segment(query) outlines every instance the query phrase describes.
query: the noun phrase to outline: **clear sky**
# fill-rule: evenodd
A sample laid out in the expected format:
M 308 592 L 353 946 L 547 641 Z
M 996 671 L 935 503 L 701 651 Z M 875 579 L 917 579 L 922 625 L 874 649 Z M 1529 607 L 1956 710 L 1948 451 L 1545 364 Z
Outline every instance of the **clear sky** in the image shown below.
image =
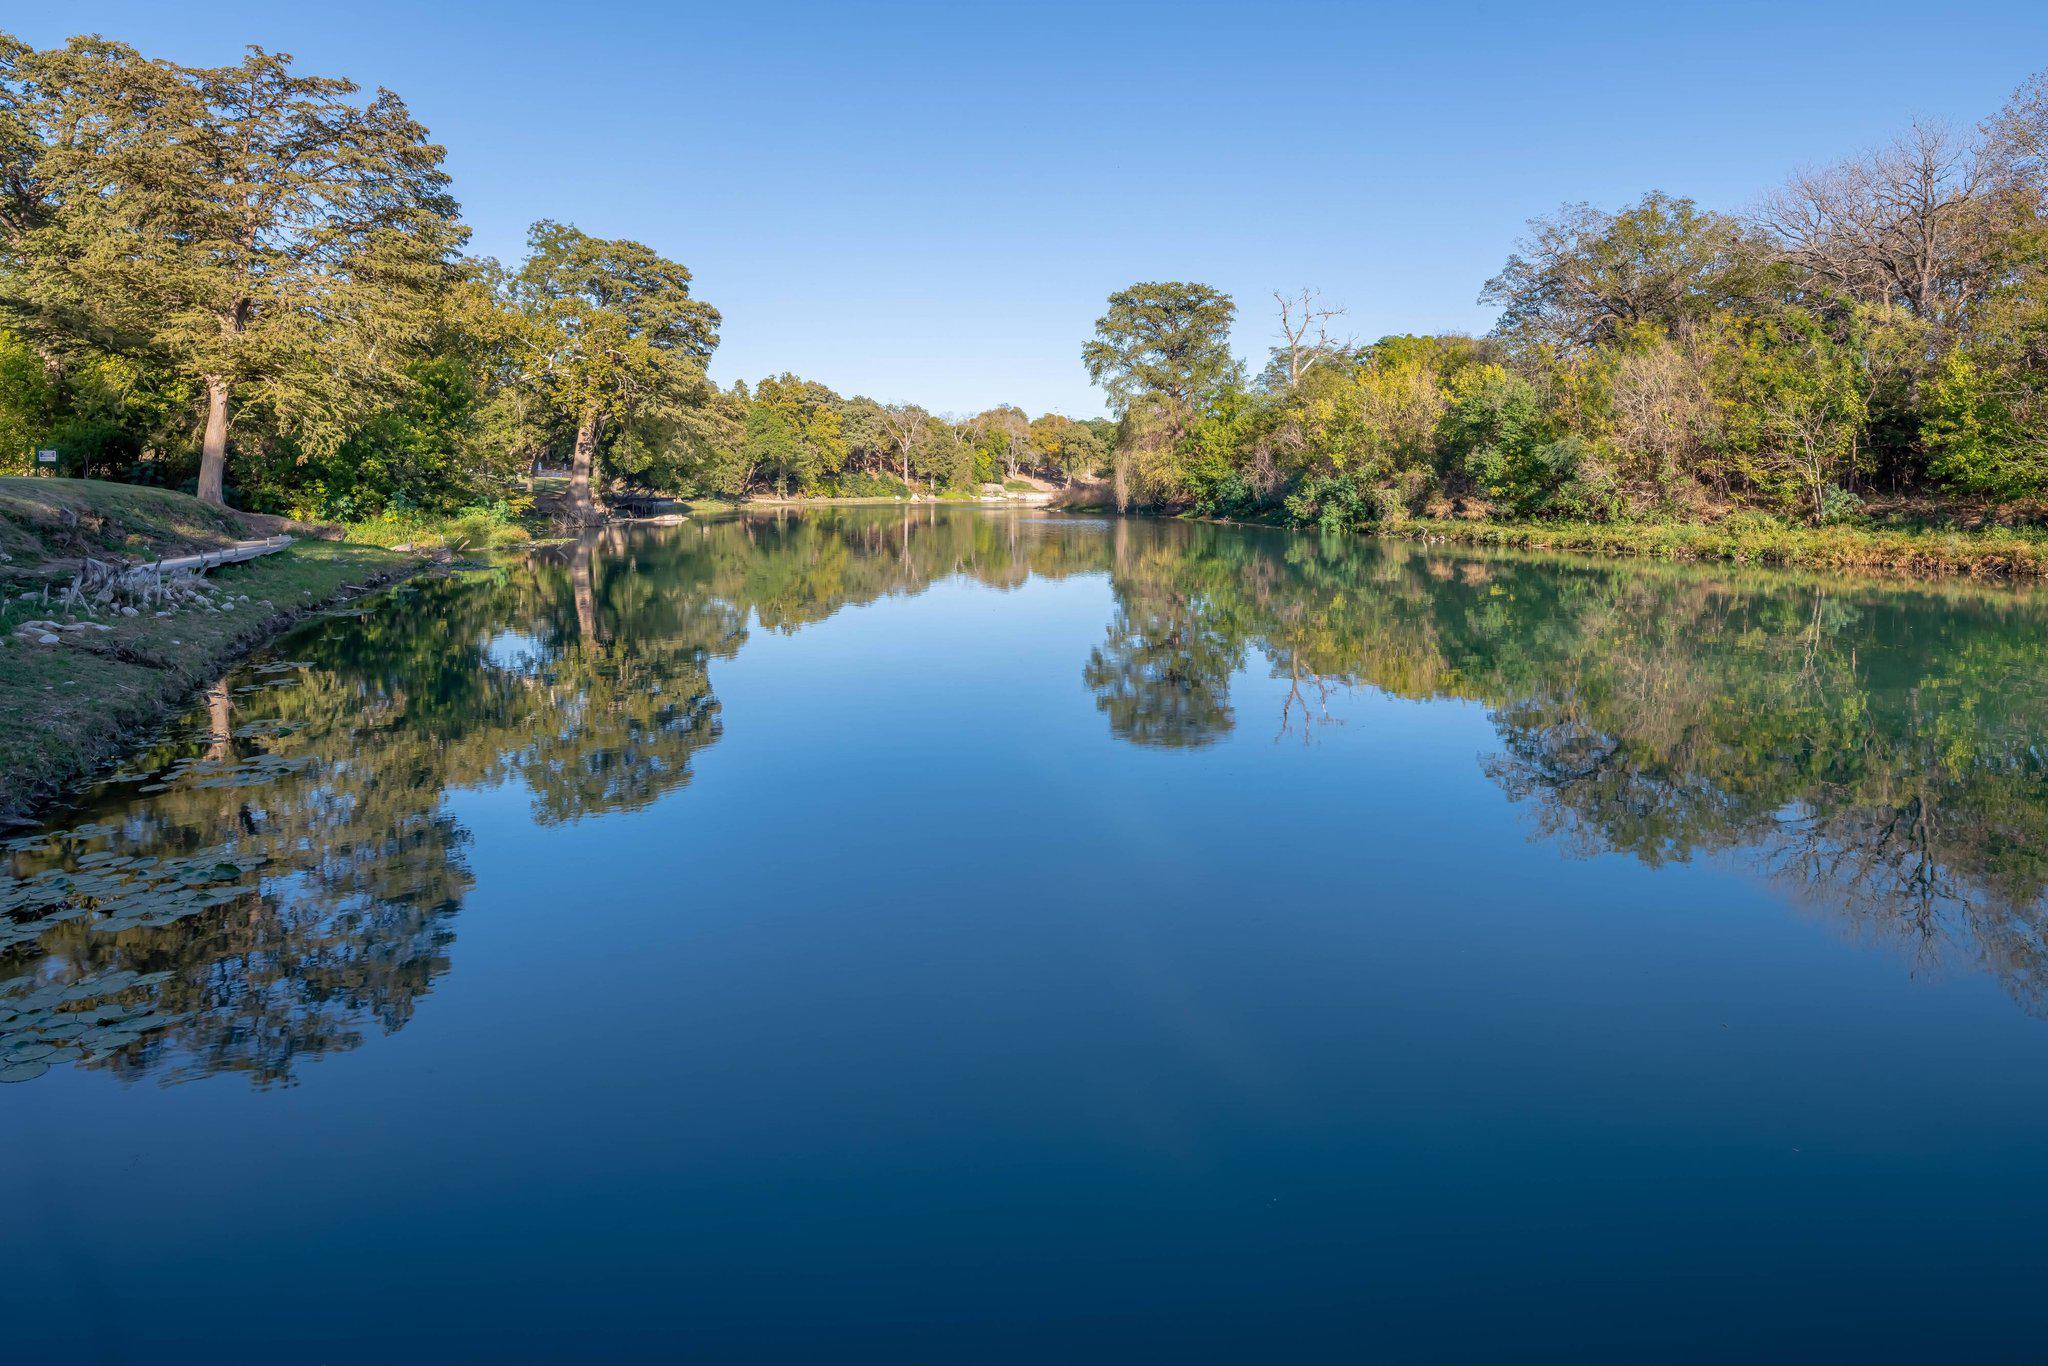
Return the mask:
M 1542 3 L 905 3 L 498 3 L 82 0 L 53 5 L 6 0 L 0 26 L 38 45 L 94 30 L 180 62 L 230 62 L 249 41 L 296 54 L 305 69 L 396 89 L 444 144 L 477 251 L 515 258 L 530 220 L 559 217 L 597 235 L 634 237 L 687 264 L 726 322 L 712 374 L 723 381 L 789 370 L 848 392 L 964 413 L 1002 401 L 1084 416 L 1101 410 L 1077 357 L 1107 292 L 1136 280 L 1200 279 L 1238 298 L 1240 352 L 1260 356 L 1273 337 L 1271 291 L 1313 285 L 1350 309 L 1344 325 L 1363 339 L 1404 330 L 1485 329 L 1492 319 L 1474 300 L 1527 218 L 1575 199 L 1613 207 L 1653 187 L 1738 209 L 1791 170 L 1878 142 L 1915 114 L 1972 124 L 2048 59 L 2048 3 Z

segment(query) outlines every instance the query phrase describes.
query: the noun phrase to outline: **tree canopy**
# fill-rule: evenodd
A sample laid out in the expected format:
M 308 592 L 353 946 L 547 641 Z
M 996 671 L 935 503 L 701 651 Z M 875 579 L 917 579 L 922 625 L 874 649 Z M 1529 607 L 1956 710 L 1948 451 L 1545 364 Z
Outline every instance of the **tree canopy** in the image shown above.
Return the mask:
M 717 343 L 718 311 L 690 295 L 691 272 L 638 242 L 594 238 L 569 225 L 543 220 L 530 229 L 528 260 L 510 283 L 509 296 L 528 324 L 520 339 L 524 375 L 573 428 L 570 506 L 585 521 L 593 515 L 592 481 L 597 471 L 600 439 L 609 426 L 677 409 L 704 395 L 704 366 Z
M 161 365 L 206 394 L 197 492 L 203 500 L 222 502 L 228 434 L 241 405 L 260 407 L 276 431 L 312 449 L 330 448 L 404 382 L 403 357 L 430 333 L 462 236 L 439 148 L 391 91 L 363 99 L 348 80 L 300 74 L 289 57 L 252 47 L 238 65 L 211 68 L 178 66 L 101 39 L 76 39 L 63 48 L 39 53 L 14 45 L 6 73 L 11 251 L 0 301 L 10 321 L 55 357 L 87 344 Z

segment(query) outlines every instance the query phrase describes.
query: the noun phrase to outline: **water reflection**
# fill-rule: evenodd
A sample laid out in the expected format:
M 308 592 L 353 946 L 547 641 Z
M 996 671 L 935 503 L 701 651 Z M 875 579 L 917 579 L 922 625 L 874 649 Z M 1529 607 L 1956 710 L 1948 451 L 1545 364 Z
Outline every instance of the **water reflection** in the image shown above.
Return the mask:
M 1501 741 L 1484 770 L 1549 839 L 1574 852 L 1620 852 L 1652 865 L 1714 854 L 1744 861 L 1857 928 L 1927 954 L 1962 950 L 2031 1009 L 2042 1008 L 2048 849 L 2048 612 L 2040 597 L 1965 586 L 1906 591 L 1784 576 L 1433 553 L 1409 546 L 1173 524 L 998 516 L 923 508 L 739 517 L 658 530 L 611 528 L 498 565 L 406 586 L 377 607 L 297 633 L 277 660 L 238 672 L 57 830 L 12 840 L 0 893 L 0 1077 L 26 1081 L 62 1063 L 167 1081 L 237 1071 L 258 1085 L 290 1084 L 307 1061 L 402 1027 L 448 964 L 457 910 L 473 882 L 450 790 L 516 783 L 542 825 L 646 806 L 689 783 L 697 756 L 722 735 L 711 665 L 740 653 L 753 630 L 793 634 L 842 610 L 962 575 L 1001 589 L 1076 575 L 1105 576 L 1114 602 L 1099 643 L 1075 664 L 1112 737 L 1135 745 L 1197 750 L 1233 734 L 1246 667 L 1267 671 L 1259 728 L 1311 737 L 1346 688 L 1484 704 Z

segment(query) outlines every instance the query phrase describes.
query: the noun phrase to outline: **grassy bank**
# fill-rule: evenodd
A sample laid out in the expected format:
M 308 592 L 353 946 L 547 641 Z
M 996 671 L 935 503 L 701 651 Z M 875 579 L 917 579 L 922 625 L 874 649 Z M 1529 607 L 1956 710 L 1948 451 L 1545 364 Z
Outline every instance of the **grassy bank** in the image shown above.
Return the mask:
M 8 547 L 0 572 L 7 598 L 0 606 L 0 826 L 19 821 L 112 759 L 249 651 L 321 605 L 402 576 L 422 563 L 421 557 L 376 546 L 304 538 L 284 552 L 207 574 L 202 594 L 121 614 L 117 607 L 90 614 L 65 611 L 57 602 L 64 554 L 150 558 L 221 546 L 260 530 L 259 525 L 178 494 L 82 481 L 0 480 L 0 534 Z M 73 486 L 22 491 L 10 486 L 25 484 Z
M 205 504 L 190 496 L 161 489 L 76 479 L 0 477 L 0 575 L 27 570 L 44 561 L 77 557 L 149 559 L 218 548 L 268 531 L 241 515 Z
M 2015 579 L 2048 577 L 2048 532 L 2002 528 L 1980 530 L 1793 526 L 1766 521 L 1732 518 L 1717 524 L 1650 523 L 1646 524 L 1526 523 L 1481 520 L 1416 519 L 1389 526 L 1381 534 L 1459 544 L 1652 557 L 1669 560 L 1740 563 L 1922 577 L 1949 575 Z

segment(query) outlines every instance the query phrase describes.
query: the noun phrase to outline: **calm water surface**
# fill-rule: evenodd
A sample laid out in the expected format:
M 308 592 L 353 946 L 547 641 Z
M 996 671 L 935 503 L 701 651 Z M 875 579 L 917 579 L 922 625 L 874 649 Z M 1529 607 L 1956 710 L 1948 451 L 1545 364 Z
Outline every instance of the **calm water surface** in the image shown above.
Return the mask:
M 2014 592 L 1491 557 L 1232 529 L 922 509 L 853 509 L 622 531 L 404 589 L 311 625 L 233 676 L 76 811 L 6 847 L 0 921 L 0 1303 L 11 1361 L 880 1360 L 2040 1359 L 2048 1327 L 2048 599 Z

